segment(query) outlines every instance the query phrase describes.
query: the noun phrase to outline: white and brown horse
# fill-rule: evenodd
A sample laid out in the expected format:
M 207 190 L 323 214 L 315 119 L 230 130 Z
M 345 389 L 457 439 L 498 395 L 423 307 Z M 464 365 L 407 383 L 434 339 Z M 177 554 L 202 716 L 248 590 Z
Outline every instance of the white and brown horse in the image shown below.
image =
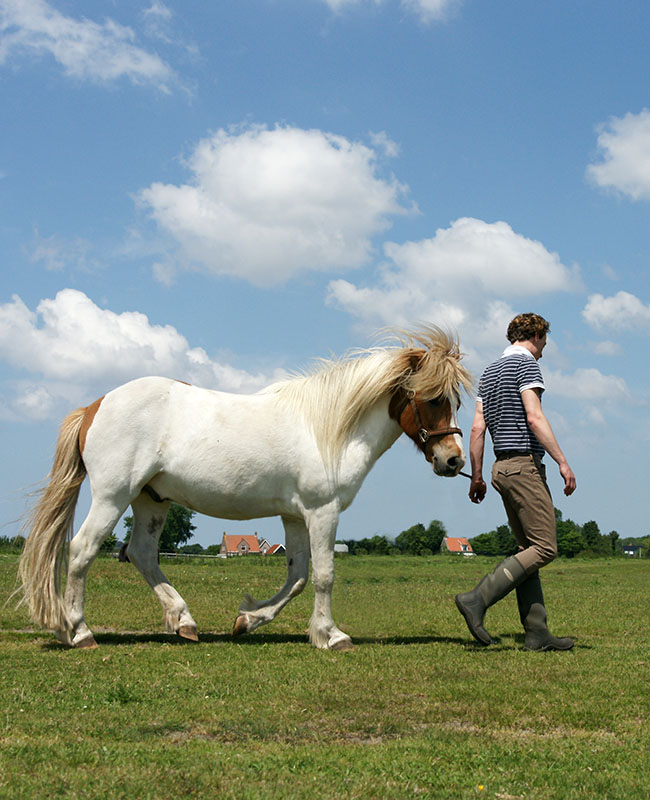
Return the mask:
M 130 504 L 135 518 L 127 554 L 161 601 L 167 630 L 197 640 L 197 628 L 185 602 L 162 573 L 157 560 L 157 544 L 171 501 L 211 516 L 240 520 L 280 515 L 285 529 L 288 575 L 284 587 L 270 600 L 258 603 L 247 595 L 235 624 L 234 634 L 249 632 L 270 621 L 306 584 L 311 555 L 315 602 L 309 629 L 310 641 L 318 648 L 349 649 L 351 639 L 336 626 L 331 613 L 335 538 L 339 514 L 350 505 L 374 462 L 405 432 L 416 443 L 439 476 L 456 476 L 466 462 L 456 416 L 462 389 L 469 390 L 472 378 L 462 364 L 457 340 L 433 325 L 401 335 L 394 346 L 362 351 L 341 360 L 325 362 L 311 374 L 291 378 L 251 395 L 236 395 L 194 387 L 178 381 L 156 377 L 140 378 L 117 388 L 89 406 L 72 412 L 63 422 L 50 477 L 34 509 L 20 568 L 24 595 L 34 622 L 54 630 L 60 640 L 77 648 L 96 644 L 83 616 L 86 574 L 100 547 Z M 92 497 L 89 513 L 75 536 L 72 529 L 79 487 L 88 474 Z

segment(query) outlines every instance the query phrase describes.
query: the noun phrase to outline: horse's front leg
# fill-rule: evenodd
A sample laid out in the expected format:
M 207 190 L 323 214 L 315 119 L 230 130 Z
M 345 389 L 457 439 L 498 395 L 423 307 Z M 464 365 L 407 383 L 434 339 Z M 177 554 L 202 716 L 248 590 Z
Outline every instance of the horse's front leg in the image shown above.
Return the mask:
M 310 621 L 309 630 L 310 641 L 314 646 L 322 649 L 343 650 L 352 650 L 353 646 L 351 639 L 336 626 L 332 615 L 331 600 L 334 577 L 334 548 L 338 519 L 338 504 L 332 504 L 311 513 L 307 521 L 309 530 L 312 562 L 312 580 L 315 592 L 313 616 Z
M 306 525 L 302 520 L 283 518 L 285 533 L 286 557 L 288 572 L 286 581 L 281 590 L 268 601 L 260 602 L 253 599 L 250 595 L 246 595 L 240 607 L 233 631 L 234 636 L 251 632 L 260 626 L 273 620 L 289 601 L 302 592 L 308 579 L 309 563 L 309 537 Z

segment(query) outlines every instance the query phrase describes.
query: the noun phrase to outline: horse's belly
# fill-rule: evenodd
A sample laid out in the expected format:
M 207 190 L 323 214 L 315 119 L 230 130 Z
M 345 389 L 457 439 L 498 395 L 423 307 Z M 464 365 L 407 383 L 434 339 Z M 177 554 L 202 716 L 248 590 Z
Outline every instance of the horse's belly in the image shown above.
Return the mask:
M 198 476 L 196 470 L 181 475 L 170 472 L 162 472 L 148 483 L 162 499 L 169 499 L 203 514 L 229 519 L 246 519 L 300 513 L 295 480 L 289 475 L 276 474 L 256 475 L 244 475 L 239 472 L 225 476 L 215 475 Z

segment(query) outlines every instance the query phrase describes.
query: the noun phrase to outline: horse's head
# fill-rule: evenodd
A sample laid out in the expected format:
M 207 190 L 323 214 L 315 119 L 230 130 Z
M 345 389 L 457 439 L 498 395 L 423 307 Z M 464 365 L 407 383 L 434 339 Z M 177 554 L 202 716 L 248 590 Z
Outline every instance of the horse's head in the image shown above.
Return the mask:
M 470 374 L 461 363 L 462 357 L 457 339 L 436 326 L 428 325 L 405 337 L 405 346 L 397 357 L 396 366 L 401 370 L 395 382 L 389 408 L 390 415 L 421 450 L 438 475 L 452 477 L 458 475 L 466 462 L 462 440 L 462 431 L 458 426 L 457 417 L 462 389 L 469 392 L 473 382 Z
M 447 397 L 441 396 L 424 401 L 418 393 L 401 389 L 393 395 L 388 412 L 398 423 L 402 429 L 414 442 L 432 465 L 435 473 L 442 476 L 455 477 L 465 465 L 465 456 L 462 441 L 462 432 L 457 423 L 458 401 L 451 402 Z

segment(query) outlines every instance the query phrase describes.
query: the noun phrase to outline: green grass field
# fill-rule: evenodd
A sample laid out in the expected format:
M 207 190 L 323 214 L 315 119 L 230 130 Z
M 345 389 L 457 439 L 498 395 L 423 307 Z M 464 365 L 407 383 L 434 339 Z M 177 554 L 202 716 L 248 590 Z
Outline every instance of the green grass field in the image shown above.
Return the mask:
M 93 564 L 88 581 L 87 619 L 100 646 L 96 651 L 71 650 L 58 645 L 50 633 L 33 630 L 25 612 L 9 603 L 0 608 L 0 649 L 3 685 L 0 720 L 0 797 L 5 798 L 376 798 L 631 799 L 650 797 L 649 639 L 646 624 L 650 595 L 650 561 L 613 560 L 556 561 L 542 571 L 552 631 L 576 638 L 576 648 L 570 653 L 530 653 L 523 650 L 514 594 L 488 612 L 487 627 L 501 642 L 486 649 L 473 644 L 453 601 L 454 594 L 470 587 L 496 560 L 365 556 L 338 558 L 333 610 L 338 624 L 354 638 L 355 651 L 342 654 L 314 650 L 305 635 L 314 596 L 309 588 L 270 625 L 240 640 L 229 635 L 243 592 L 267 598 L 285 581 L 284 560 L 272 557 L 164 564 L 164 570 L 186 599 L 199 626 L 200 644 L 186 643 L 162 632 L 162 610 L 133 566 L 104 558 Z M 0 555 L 0 597 L 6 598 L 15 586 L 16 556 Z

